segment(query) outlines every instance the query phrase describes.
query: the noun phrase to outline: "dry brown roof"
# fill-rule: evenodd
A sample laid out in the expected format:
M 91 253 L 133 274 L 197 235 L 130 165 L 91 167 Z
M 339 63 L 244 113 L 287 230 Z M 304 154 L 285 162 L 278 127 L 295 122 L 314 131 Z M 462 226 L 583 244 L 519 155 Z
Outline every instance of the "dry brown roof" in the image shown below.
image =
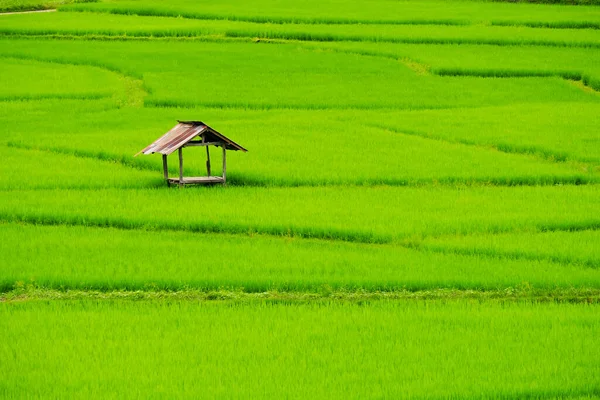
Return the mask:
M 194 138 L 198 136 L 202 136 L 206 142 L 224 142 L 227 150 L 242 151 L 246 152 L 247 150 L 241 146 L 200 121 L 178 121 L 178 124 L 154 142 L 135 155 L 159 153 L 164 155 L 168 155 L 172 153 L 189 142 Z

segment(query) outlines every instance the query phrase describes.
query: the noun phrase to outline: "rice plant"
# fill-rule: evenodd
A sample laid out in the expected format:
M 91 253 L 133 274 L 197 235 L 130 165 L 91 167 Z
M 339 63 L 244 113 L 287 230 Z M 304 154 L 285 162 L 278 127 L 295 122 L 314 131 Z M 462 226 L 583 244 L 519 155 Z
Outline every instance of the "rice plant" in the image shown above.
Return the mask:
M 400 397 L 405 398 L 424 398 L 467 397 L 476 399 L 594 397 L 598 392 L 596 373 L 600 356 L 598 306 L 583 304 L 557 304 L 453 302 L 342 302 L 290 303 L 265 302 L 99 301 L 47 301 L 0 304 L 0 329 L 5 340 L 0 341 L 0 372 L 3 377 L 0 393 L 3 397 L 122 397 L 184 396 L 258 398 L 273 398 L 283 394 L 290 398 Z

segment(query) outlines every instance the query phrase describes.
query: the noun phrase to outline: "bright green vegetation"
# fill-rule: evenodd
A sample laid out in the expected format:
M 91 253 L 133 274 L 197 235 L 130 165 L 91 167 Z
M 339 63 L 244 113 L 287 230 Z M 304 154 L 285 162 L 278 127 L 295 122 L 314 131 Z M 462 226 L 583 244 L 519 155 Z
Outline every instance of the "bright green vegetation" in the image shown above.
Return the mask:
M 0 44 L 0 51 L 18 57 L 87 65 L 104 66 L 142 79 L 150 93 L 144 104 L 158 106 L 187 106 L 200 105 L 216 107 L 285 108 L 316 109 L 347 108 L 369 109 L 386 108 L 405 108 L 412 109 L 491 105 L 501 105 L 513 103 L 536 102 L 542 97 L 547 101 L 577 101 L 600 102 L 600 98 L 594 93 L 588 93 L 556 78 L 533 78 L 503 79 L 471 77 L 436 77 L 416 75 L 413 70 L 393 59 L 335 52 L 319 52 L 300 46 L 278 46 L 243 43 L 155 43 L 60 41 L 49 46 L 46 41 L 15 41 L 3 40 Z M 155 51 L 161 51 L 162 57 L 156 58 Z M 121 57 L 123 53 L 130 54 L 128 58 Z
M 54 13 L 0 16 L 0 338 L 0 398 L 136 397 L 359 398 L 591 399 L 599 397 L 600 204 L 600 7 L 430 0 L 351 2 L 309 0 L 300 6 L 290 1 L 107 0 L 91 4 L 71 4 Z M 248 153 L 228 152 L 227 187 L 166 188 L 159 156 L 132 156 L 176 124 L 177 120 L 201 120 L 249 149 Z M 184 175 L 204 175 L 204 149 L 185 149 Z M 213 174 L 221 173 L 220 149 L 211 153 Z M 169 157 L 169 174 L 177 175 L 177 154 Z M 0 10 L 17 9 L 15 1 L 0 0 Z
M 240 21 L 288 23 L 337 24 L 440 24 L 444 25 L 489 24 L 547 26 L 563 28 L 574 27 L 600 27 L 600 12 L 597 7 L 576 7 L 521 4 L 506 4 L 490 2 L 456 1 L 451 2 L 426 0 L 389 2 L 384 0 L 371 1 L 368 8 L 359 2 L 341 2 L 337 0 L 318 1 L 312 0 L 304 2 L 302 7 L 298 7 L 295 3 L 272 0 L 261 0 L 257 2 L 249 3 L 239 0 L 229 0 L 216 3 L 208 1 L 180 0 L 165 2 L 159 0 L 133 1 L 112 0 L 94 4 L 80 4 L 61 8 L 65 10 L 80 10 L 156 16 L 182 17 L 200 19 L 223 19 Z
M 370 188 L 358 186 L 341 187 L 261 188 L 191 188 L 183 192 L 163 189 L 133 190 L 108 189 L 104 190 L 33 190 L 14 192 L 8 191 L 0 192 L 0 217 L 9 220 L 19 220 L 48 224 L 87 224 L 98 226 L 175 230 L 187 230 L 195 232 L 257 233 L 380 243 L 424 237 L 458 233 L 493 233 L 524 230 L 566 230 L 597 229 L 600 223 L 598 216 L 598 186 L 567 186 L 501 188 L 496 187 L 456 188 L 434 187 L 410 188 L 382 186 Z M 200 196 L 204 209 L 210 209 L 210 213 L 192 213 Z
M 600 72 L 598 68 L 600 60 L 597 52 L 590 49 L 572 48 L 568 51 L 569 57 L 564 57 L 564 49 L 541 46 L 476 46 L 464 44 L 432 45 L 410 44 L 372 43 L 367 46 L 363 43 L 343 42 L 325 44 L 328 48 L 368 55 L 382 56 L 403 61 L 423 74 L 430 73 L 443 76 L 464 76 L 513 78 L 518 77 L 560 77 L 570 80 L 581 81 L 586 85 L 596 90 L 600 89 Z
M 162 186 L 163 181 L 149 170 L 134 170 L 122 165 L 110 162 L 103 162 L 96 159 L 79 157 L 69 154 L 58 154 L 35 150 L 4 147 L 0 147 L 3 154 L 4 162 L 0 164 L 0 190 L 15 189 L 34 189 L 79 188 L 87 189 L 92 188 L 145 188 Z M 21 175 L 19 171 L 27 171 L 25 175 Z
M 43 10 L 54 9 L 65 4 L 76 3 L 87 3 L 96 1 L 98 0 L 0 0 L 0 12 L 18 12 L 36 10 Z
M 596 48 L 600 47 L 600 33 L 594 29 L 545 29 L 525 27 L 472 25 L 360 25 L 351 24 L 331 25 L 261 23 L 237 21 L 150 17 L 131 16 L 96 13 L 66 13 L 62 12 L 49 15 L 31 14 L 10 16 L 4 19 L 0 32 L 4 34 L 17 35 L 86 35 L 174 37 L 190 37 L 206 35 L 222 35 L 228 37 L 249 37 L 291 39 L 318 41 L 340 41 L 344 40 L 357 41 L 425 43 L 468 43 L 506 45 L 515 44 L 536 44 L 550 46 L 589 47 Z
M 599 394 L 598 380 L 600 352 L 598 305 L 450 302 L 374 302 L 358 304 L 347 302 L 291 303 L 248 302 L 236 303 L 82 301 L 78 302 L 35 302 L 0 305 L 0 326 L 4 339 L 0 343 L 0 372 L 4 378 L 0 387 L 1 397 L 120 397 L 124 395 L 135 397 L 164 396 L 274 398 L 284 392 L 291 398 L 346 398 L 349 393 L 357 397 L 443 398 L 449 396 L 476 398 L 592 398 Z
M 62 65 L 54 63 L 43 63 L 27 60 L 8 58 L 0 58 L 0 75 L 4 77 L 10 77 L 10 79 L 3 79 L 3 84 L 0 93 L 0 101 L 15 99 L 69 98 L 98 98 L 111 96 L 120 85 L 119 76 L 113 73 L 96 67 L 84 66 Z
M 240 167 L 230 171 L 231 182 L 236 184 L 266 186 L 334 185 L 347 184 L 372 185 L 376 184 L 405 185 L 433 183 L 492 183 L 506 185 L 598 182 L 595 167 L 575 161 L 555 163 L 526 149 L 522 153 L 501 151 L 483 146 L 429 139 L 412 133 L 396 132 L 369 124 L 382 118 L 368 116 L 362 121 L 360 112 L 326 110 L 318 112 L 292 110 L 248 111 L 199 108 L 187 110 L 173 109 L 141 109 L 95 110 L 90 101 L 64 112 L 58 104 L 47 102 L 47 108 L 29 103 L 0 104 L 7 112 L 2 122 L 15 127 L 5 136 L 11 149 L 41 149 L 48 153 L 77 155 L 94 159 L 113 160 L 132 167 L 156 172 L 161 170 L 159 157 L 131 157 L 146 145 L 153 132 L 169 130 L 176 119 L 198 115 L 223 122 L 214 127 L 223 131 L 236 131 L 238 140 L 252 150 L 246 154 L 231 154 L 230 159 Z M 199 174 L 205 172 L 201 152 L 187 149 L 184 169 L 190 173 Z M 407 119 L 401 114 L 384 113 L 386 123 L 420 118 L 417 113 L 408 113 Z M 574 128 L 577 135 L 594 137 L 595 123 Z M 55 123 L 36 134 L 40 141 L 31 142 L 30 134 L 51 117 Z M 35 107 L 35 116 L 23 122 L 18 114 Z M 172 174 L 176 174 L 177 154 L 169 158 Z M 540 126 L 538 136 L 540 141 L 547 142 L 551 140 Z M 369 140 L 360 141 L 348 139 L 368 134 Z M 91 188 L 106 182 L 90 181 Z M 137 179 L 140 174 L 132 170 L 132 179 Z M 54 183 L 46 182 L 43 186 L 51 188 Z M 221 156 L 217 153 L 212 156 L 219 161 Z M 592 114 L 597 109 L 590 107 L 588 112 Z M 62 117 L 55 117 L 59 109 Z M 112 136 L 110 141 L 104 140 L 108 135 Z
M 474 235 L 465 237 L 457 236 L 444 237 L 424 240 L 422 244 L 425 248 L 446 251 L 454 251 L 460 254 L 485 255 L 485 254 L 495 256 L 504 255 L 510 258 L 541 259 L 546 259 L 558 262 L 575 263 L 594 268 L 600 268 L 600 232 L 596 231 L 563 232 L 558 231 L 533 234 L 529 233 L 509 233 L 493 235 Z
M 536 289 L 577 288 L 600 288 L 600 270 L 570 264 L 581 259 L 582 254 L 564 249 L 560 262 L 521 260 L 518 253 L 513 260 L 500 259 L 473 251 L 473 255 L 420 251 L 396 245 L 373 245 L 251 235 L 218 235 L 91 228 L 82 226 L 39 226 L 15 224 L 0 224 L 0 234 L 6 239 L 0 243 L 0 252 L 12 262 L 4 266 L 0 289 L 12 289 L 17 282 L 48 288 L 89 289 L 107 290 L 118 289 L 138 290 L 153 289 L 181 290 L 191 287 L 209 291 L 224 288 L 242 288 L 246 291 L 320 291 L 322 287 L 352 290 L 432 290 L 438 288 L 480 289 L 491 290 L 528 285 Z M 560 233 L 522 234 L 516 238 L 536 240 L 541 236 L 559 237 Z M 588 241 L 578 246 L 586 252 L 597 238 L 587 233 Z M 561 233 L 563 237 L 581 238 L 582 233 Z M 437 246 L 449 246 L 446 241 L 432 241 Z M 189 249 L 198 249 L 201 255 Z M 147 263 L 150 254 L 153 262 Z
M 386 129 L 399 135 L 410 135 L 448 142 L 491 147 L 507 153 L 530 154 L 554 161 L 577 161 L 584 170 L 596 170 L 600 161 L 600 139 L 596 131 L 600 125 L 600 107 L 594 104 L 554 103 L 496 107 L 488 107 L 445 110 L 427 110 L 415 112 L 396 112 L 384 113 L 380 121 L 370 123 L 370 126 Z

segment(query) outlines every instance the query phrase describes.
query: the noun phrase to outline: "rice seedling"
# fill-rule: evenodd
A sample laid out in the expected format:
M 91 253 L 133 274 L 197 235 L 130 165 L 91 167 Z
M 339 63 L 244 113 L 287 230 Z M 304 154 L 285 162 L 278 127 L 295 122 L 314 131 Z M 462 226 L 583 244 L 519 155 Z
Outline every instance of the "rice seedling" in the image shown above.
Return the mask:
M 147 0 L 143 2 L 128 1 L 106 2 L 91 4 L 79 4 L 62 7 L 61 10 L 106 12 L 131 15 L 182 17 L 197 19 L 223 19 L 227 20 L 285 24 L 296 23 L 325 24 L 438 24 L 443 25 L 492 24 L 543 26 L 557 28 L 597 28 L 600 24 L 600 14 L 597 8 L 589 6 L 573 7 L 558 5 L 512 4 L 489 2 L 447 2 L 426 0 L 405 2 L 374 1 L 367 9 L 362 2 L 344 2 L 343 7 L 335 0 L 325 2 L 313 0 L 304 3 L 303 7 L 297 7 L 291 3 L 285 3 L 269 0 L 262 0 L 251 5 L 239 0 L 232 0 L 216 3 L 187 0 L 170 1 L 168 4 L 157 0 Z
M 436 238 L 428 238 L 419 244 L 423 248 L 439 250 L 444 252 L 453 251 L 460 254 L 485 255 L 494 257 L 503 256 L 508 258 L 531 259 L 539 260 L 543 259 L 563 263 L 572 263 L 594 268 L 600 268 L 600 232 L 595 230 L 590 231 L 568 232 L 561 231 L 528 233 L 508 233 L 493 235 L 452 236 Z
M 571 161 L 591 164 L 583 168 L 589 171 L 596 171 L 600 160 L 598 131 L 600 127 L 599 110 L 598 105 L 577 103 L 550 103 L 546 104 L 516 105 L 494 107 L 470 108 L 446 110 L 424 110 L 408 112 L 400 111 L 389 112 L 365 113 L 360 117 L 356 114 L 347 114 L 348 122 L 369 120 L 369 125 L 388 129 L 401 135 L 410 135 L 470 145 L 490 146 L 506 153 L 529 154 L 545 159 L 557 162 Z
M 0 180 L 0 398 L 141 397 L 340 398 L 352 397 L 513 399 L 518 398 L 593 398 L 600 395 L 597 303 L 600 297 L 598 176 L 600 172 L 598 55 L 600 16 L 598 7 L 438 0 L 351 2 L 307 0 L 301 7 L 288 1 L 110 1 L 65 6 L 57 13 L 0 16 L 0 151 L 4 156 Z M 168 189 L 162 181 L 160 158 L 132 156 L 179 120 L 202 120 L 251 150 L 229 156 L 228 187 Z M 204 157 L 186 148 L 185 173 L 204 174 Z M 0 1 L 0 10 L 41 6 L 18 0 Z M 177 163 L 170 157 L 170 172 L 175 175 Z
M 4 239 L 0 244 L 3 260 L 0 264 L 0 290 L 5 291 L 24 284 L 43 288 L 97 290 L 139 290 L 152 289 L 179 290 L 186 289 L 215 290 L 229 288 L 246 292 L 267 291 L 319 291 L 323 288 L 372 291 L 425 290 L 443 289 L 497 290 L 527 285 L 536 289 L 577 288 L 600 288 L 600 270 L 569 264 L 573 260 L 581 260 L 585 254 L 593 254 L 591 238 L 577 247 L 583 251 L 579 255 L 573 250 L 557 262 L 544 261 L 544 251 L 529 251 L 539 257 L 538 261 L 499 249 L 497 253 L 506 255 L 503 259 L 494 258 L 483 252 L 473 251 L 471 255 L 455 254 L 456 245 L 449 239 L 425 240 L 421 248 L 434 248 L 436 252 L 421 251 L 394 245 L 376 245 L 274 237 L 252 234 L 234 235 L 163 231 L 158 232 L 82 226 L 41 226 L 0 222 L 0 233 Z M 578 232 L 569 233 L 557 232 L 552 237 L 562 237 L 570 243 L 583 236 Z M 505 234 L 506 238 L 535 238 L 546 234 Z M 474 239 L 454 240 L 466 248 L 468 244 L 477 245 Z M 481 235 L 480 242 L 498 240 L 492 235 Z M 152 263 L 148 262 L 148 254 L 152 254 Z
M 10 79 L 3 79 L 3 83 L 0 88 L 0 101 L 26 99 L 63 98 L 95 99 L 110 96 L 117 91 L 121 85 L 117 75 L 98 68 L 86 66 L 59 65 L 52 63 L 44 63 L 28 60 L 0 57 L 0 75 L 4 77 L 10 77 Z
M 403 188 L 384 186 L 368 188 L 357 186 L 280 188 L 242 187 L 216 188 L 190 188 L 186 190 L 153 189 L 145 190 L 41 190 L 0 192 L 0 214 L 3 220 L 25 221 L 47 224 L 69 224 L 204 232 L 255 233 L 364 242 L 388 242 L 396 240 L 461 233 L 492 233 L 525 230 L 570 230 L 593 229 L 598 227 L 598 185 L 576 186 L 566 185 L 551 187 L 478 187 L 473 188 L 429 187 Z M 210 213 L 189 213 L 199 207 L 210 209 Z
M 431 45 L 376 43 L 329 43 L 317 45 L 322 47 L 399 59 L 409 60 L 418 65 L 422 65 L 427 72 L 443 76 L 467 76 L 511 78 L 520 77 L 550 77 L 554 76 L 572 80 L 579 80 L 593 89 L 600 89 L 598 83 L 600 59 L 597 52 L 578 48 L 563 49 L 538 46 L 492 46 L 450 45 Z M 306 42 L 305 46 L 314 45 Z
M 443 25 L 409 25 L 303 24 L 260 23 L 238 21 L 149 17 L 95 13 L 62 13 L 48 15 L 32 14 L 11 16 L 4 18 L 0 33 L 7 35 L 92 35 L 146 37 L 191 37 L 211 35 L 219 35 L 233 37 L 262 38 L 314 41 L 363 41 L 402 43 L 439 43 L 513 45 L 533 44 L 544 46 L 575 47 L 587 47 L 596 48 L 600 46 L 600 36 L 596 29 L 547 29 L 505 26 L 467 25 L 463 26 Z
M 557 304 L 454 302 L 349 302 L 323 301 L 314 303 L 157 301 L 44 301 L 0 304 L 0 329 L 4 339 L 0 343 L 0 372 L 3 377 L 0 393 L 3 397 L 185 396 L 259 398 L 287 397 L 292 398 L 346 398 L 349 393 L 357 397 L 443 398 L 449 396 L 483 399 L 593 397 L 598 393 L 596 374 L 600 357 L 598 306 L 583 304 Z
M 141 188 L 155 187 L 164 184 L 158 175 L 146 170 L 134 169 L 107 160 L 101 161 L 97 159 L 78 157 L 68 154 L 58 154 L 35 150 L 28 150 L 11 147 L 0 147 L 4 160 L 0 165 L 0 190 L 56 188 L 127 188 L 135 187 Z
M 508 79 L 469 77 L 439 77 L 415 75 L 414 71 L 395 60 L 387 58 L 327 51 L 315 51 L 304 46 L 265 46 L 247 43 L 155 43 L 59 41 L 48 45 L 48 41 L 24 41 L 28 46 L 14 46 L 17 42 L 0 40 L 0 52 L 17 57 L 100 66 L 142 79 L 150 93 L 144 103 L 150 106 L 182 107 L 198 105 L 224 107 L 271 109 L 276 108 L 321 109 L 341 108 L 360 109 L 400 108 L 413 109 L 492 105 L 545 101 L 575 101 L 598 102 L 600 98 L 555 78 L 530 78 Z M 210 96 L 200 96 L 195 93 L 210 93 Z M 130 55 L 122 58 L 123 52 Z M 158 51 L 162 57 L 155 57 Z
M 231 184 L 251 186 L 301 186 L 357 184 L 366 185 L 386 184 L 398 186 L 437 183 L 497 184 L 502 185 L 575 183 L 598 182 L 597 176 L 575 164 L 553 162 L 521 154 L 509 154 L 488 148 L 423 138 L 364 125 L 364 121 L 344 122 L 342 118 L 361 114 L 335 112 L 247 111 L 203 109 L 179 110 L 148 110 L 138 109 L 91 112 L 74 110 L 73 114 L 61 121 L 55 118 L 54 126 L 36 136 L 41 140 L 34 142 L 30 140 L 31 135 L 46 118 L 54 118 L 53 107 L 46 113 L 40 113 L 25 124 L 15 116 L 5 118 L 4 122 L 13 132 L 7 138 L 9 147 L 15 149 L 42 150 L 57 157 L 61 154 L 105 161 L 114 161 L 131 167 L 155 172 L 155 177 L 160 179 L 161 157 L 131 157 L 158 135 L 172 127 L 175 120 L 185 114 L 193 118 L 200 115 L 207 120 L 224 121 L 216 125 L 220 131 L 231 134 L 251 150 L 247 155 L 232 154 Z M 194 175 L 206 174 L 203 153 L 188 149 L 184 169 Z M 178 162 L 170 158 L 171 174 L 176 174 Z M 361 136 L 368 139 L 356 142 L 347 138 Z M 102 140 L 107 134 L 116 138 L 108 142 Z M 118 174 L 111 181 L 120 186 Z M 382 118 L 369 116 L 368 121 L 378 121 Z M 51 188 L 52 182 L 39 183 Z M 335 155 L 330 154 L 332 147 L 336 149 Z M 80 135 L 83 128 L 87 135 Z M 217 165 L 215 173 L 220 171 Z
M 57 8 L 59 6 L 71 3 L 87 3 L 99 0 L 2 0 L 0 3 L 0 12 L 19 12 L 37 10 L 45 10 Z

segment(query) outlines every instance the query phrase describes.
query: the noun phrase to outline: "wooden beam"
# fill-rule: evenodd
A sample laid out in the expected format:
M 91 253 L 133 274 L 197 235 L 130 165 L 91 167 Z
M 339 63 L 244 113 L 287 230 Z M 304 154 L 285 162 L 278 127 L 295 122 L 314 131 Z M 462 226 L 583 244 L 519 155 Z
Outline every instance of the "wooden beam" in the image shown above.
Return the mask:
M 181 146 L 178 150 L 179 160 L 179 186 L 180 188 L 183 187 L 183 161 L 182 150 Z
M 206 147 L 207 160 L 206 162 L 207 176 L 211 177 L 211 167 L 210 156 L 209 147 Z
M 163 154 L 162 156 L 163 166 L 164 179 L 167 181 L 168 186 L 170 186 L 170 184 L 168 174 L 168 170 L 167 157 L 168 156 Z
M 209 142 L 193 141 L 189 141 L 191 142 L 187 142 L 183 147 L 197 146 L 220 146 L 223 144 L 220 142 Z
M 226 145 L 227 144 L 223 143 L 222 150 L 222 158 L 223 164 L 222 169 L 223 185 L 227 184 L 226 183 Z

